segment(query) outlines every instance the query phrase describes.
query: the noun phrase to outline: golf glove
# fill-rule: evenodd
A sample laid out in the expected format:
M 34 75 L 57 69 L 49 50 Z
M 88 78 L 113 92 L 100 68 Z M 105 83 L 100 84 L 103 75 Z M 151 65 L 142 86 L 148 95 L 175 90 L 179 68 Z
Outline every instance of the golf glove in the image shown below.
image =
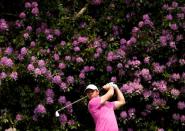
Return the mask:
M 118 88 L 117 84 L 112 83 L 114 82 L 109 82 L 111 83 L 109 83 L 107 84 L 111 86 L 115 89 Z

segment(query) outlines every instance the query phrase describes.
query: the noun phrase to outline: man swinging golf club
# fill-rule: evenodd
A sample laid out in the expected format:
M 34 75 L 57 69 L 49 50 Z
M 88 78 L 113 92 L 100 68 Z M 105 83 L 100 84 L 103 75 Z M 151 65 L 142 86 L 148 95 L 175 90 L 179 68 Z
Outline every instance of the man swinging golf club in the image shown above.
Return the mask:
M 93 84 L 90 84 L 86 87 L 85 92 L 89 98 L 88 109 L 94 120 L 96 127 L 96 131 L 118 131 L 118 126 L 114 110 L 119 108 L 120 107 L 125 104 L 125 99 L 122 93 L 118 87 L 117 85 L 112 82 L 103 86 L 103 89 L 108 92 L 101 96 L 100 97 L 98 88 Z M 112 102 L 107 101 L 114 95 L 114 91 L 115 92 L 117 96 L 117 100 Z

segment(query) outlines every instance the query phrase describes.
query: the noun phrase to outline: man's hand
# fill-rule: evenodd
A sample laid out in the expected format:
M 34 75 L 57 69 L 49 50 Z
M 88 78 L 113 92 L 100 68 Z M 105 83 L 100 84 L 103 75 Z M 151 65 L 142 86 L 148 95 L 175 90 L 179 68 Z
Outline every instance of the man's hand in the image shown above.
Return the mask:
M 118 88 L 117 84 L 113 84 L 114 89 L 117 89 Z
M 102 104 L 109 100 L 114 94 L 114 90 L 113 86 L 112 86 L 108 84 L 107 84 L 103 86 L 103 89 L 107 91 L 106 92 L 102 97 L 101 95 L 101 104 Z
M 115 89 L 118 88 L 117 84 L 112 83 L 114 82 L 109 82 L 111 83 L 109 83 L 107 84 L 111 86 Z
M 104 88 L 107 92 L 110 88 L 113 88 L 113 86 L 109 84 L 107 84 L 103 86 L 103 90 Z

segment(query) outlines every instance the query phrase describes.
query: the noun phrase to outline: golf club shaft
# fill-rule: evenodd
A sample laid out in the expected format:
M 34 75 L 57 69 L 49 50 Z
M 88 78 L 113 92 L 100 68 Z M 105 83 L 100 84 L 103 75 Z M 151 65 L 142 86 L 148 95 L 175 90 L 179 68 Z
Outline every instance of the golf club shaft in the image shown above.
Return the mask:
M 69 104 L 62 108 L 56 111 L 58 111 L 58 112 L 70 106 L 71 106 L 76 103 L 88 97 L 86 96 L 83 97 L 77 100 L 72 103 Z

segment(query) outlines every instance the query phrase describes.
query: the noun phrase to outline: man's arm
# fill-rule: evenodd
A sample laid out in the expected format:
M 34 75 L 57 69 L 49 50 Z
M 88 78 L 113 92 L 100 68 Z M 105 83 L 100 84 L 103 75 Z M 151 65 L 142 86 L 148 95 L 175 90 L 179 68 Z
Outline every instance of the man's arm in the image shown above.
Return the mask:
M 103 104 L 112 97 L 114 93 L 114 89 L 111 85 L 107 84 L 102 87 L 107 91 L 104 95 L 100 97 L 101 99 L 101 104 Z
M 115 83 L 114 90 L 115 88 L 115 92 L 117 96 L 117 101 L 115 101 L 115 108 L 117 109 L 124 105 L 126 103 L 125 100 L 125 99 L 121 91 Z

